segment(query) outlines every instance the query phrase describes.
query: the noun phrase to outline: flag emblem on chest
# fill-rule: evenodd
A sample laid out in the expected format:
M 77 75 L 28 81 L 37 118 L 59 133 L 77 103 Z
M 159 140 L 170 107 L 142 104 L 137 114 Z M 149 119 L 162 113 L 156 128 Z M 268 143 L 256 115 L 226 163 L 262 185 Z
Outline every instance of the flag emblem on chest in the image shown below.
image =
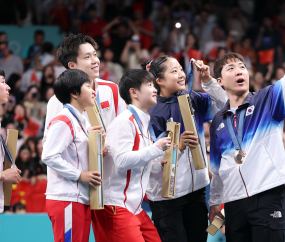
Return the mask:
M 255 107 L 254 106 L 254 105 L 251 106 L 247 108 L 246 116 L 251 115 L 252 115 Z

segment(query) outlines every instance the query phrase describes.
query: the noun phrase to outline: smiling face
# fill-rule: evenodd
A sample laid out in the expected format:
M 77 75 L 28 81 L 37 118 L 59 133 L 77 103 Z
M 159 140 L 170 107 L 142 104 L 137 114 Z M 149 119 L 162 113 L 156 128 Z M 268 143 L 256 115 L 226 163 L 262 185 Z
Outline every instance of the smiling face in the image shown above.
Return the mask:
M 249 91 L 249 76 L 248 72 L 244 63 L 238 59 L 232 59 L 227 61 L 227 62 L 223 67 L 221 72 L 221 76 L 217 80 L 220 85 L 225 88 L 225 89 L 227 93 L 232 95 L 241 96 L 245 94 L 245 93 Z
M 157 103 L 157 91 L 155 87 L 154 86 L 153 82 L 145 82 L 141 84 L 140 90 L 136 90 L 136 93 L 138 102 L 144 106 L 144 108 L 148 110 L 151 107 Z
M 166 94 L 166 96 L 169 96 L 179 91 L 183 91 L 185 88 L 185 81 L 186 77 L 185 73 L 183 69 L 179 63 L 175 58 L 170 58 L 164 63 L 166 67 L 164 74 L 164 78 L 160 79 L 157 79 L 157 82 L 160 87 L 161 91 L 161 95 Z
M 6 84 L 5 79 L 5 77 L 0 75 L 0 104 L 6 103 L 8 102 L 9 94 L 10 87 Z
M 81 91 L 80 96 L 76 95 L 76 98 L 79 105 L 84 109 L 87 107 L 92 107 L 94 106 L 94 102 L 95 92 L 91 87 L 91 83 L 87 82 L 81 86 Z M 72 95 L 74 95 L 73 93 Z
M 78 69 L 83 71 L 89 76 L 90 80 L 94 80 L 94 79 L 99 77 L 99 70 L 100 60 L 98 59 L 96 51 L 93 46 L 89 43 L 84 43 L 86 44 L 81 44 L 79 47 L 77 59 L 77 63 L 73 62 L 69 62 L 68 65 L 70 69 Z

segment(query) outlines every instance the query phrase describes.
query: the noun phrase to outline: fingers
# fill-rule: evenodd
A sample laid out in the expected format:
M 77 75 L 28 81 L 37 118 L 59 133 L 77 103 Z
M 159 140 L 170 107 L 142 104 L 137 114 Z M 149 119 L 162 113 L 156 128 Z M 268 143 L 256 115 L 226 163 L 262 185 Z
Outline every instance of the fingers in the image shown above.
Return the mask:
M 18 169 L 17 170 L 17 171 L 20 175 L 22 172 L 22 171 Z
M 90 180 L 92 184 L 97 185 L 101 185 L 101 184 L 100 180 L 101 181 L 99 178 L 100 181 L 99 181 L 95 179 L 92 179 Z
M 101 177 L 101 174 L 97 171 L 92 171 L 92 176 L 95 177 L 93 176 Z
M 88 185 L 92 187 L 96 190 L 97 189 L 95 185 L 93 184 L 92 183 L 92 182 L 87 183 L 90 184 Z
M 100 131 L 104 131 L 103 127 L 101 126 L 95 126 L 91 127 L 88 131 L 94 131 L 96 130 Z
M 161 165 L 163 165 L 167 163 L 167 160 L 162 160 L 161 163 Z
M 222 219 L 225 220 L 225 218 L 223 214 L 219 211 L 217 215 L 218 216 Z

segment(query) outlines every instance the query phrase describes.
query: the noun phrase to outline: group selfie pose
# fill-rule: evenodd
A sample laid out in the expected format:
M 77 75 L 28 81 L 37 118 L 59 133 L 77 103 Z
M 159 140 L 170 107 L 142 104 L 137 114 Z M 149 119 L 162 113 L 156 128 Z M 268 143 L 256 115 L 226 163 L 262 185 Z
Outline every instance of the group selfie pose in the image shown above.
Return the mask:
M 54 96 L 48 101 L 43 142 L 42 160 L 47 166 L 46 210 L 53 226 L 54 242 L 68 241 L 88 242 L 91 224 L 96 242 L 171 242 L 206 242 L 208 237 L 207 228 L 216 218 L 224 220 L 226 240 L 230 242 L 277 242 L 285 241 L 285 154 L 283 142 L 283 120 L 285 116 L 285 76 L 274 84 L 254 93 L 249 91 L 249 74 L 242 56 L 236 53 L 228 53 L 215 61 L 214 68 L 215 79 L 210 74 L 210 68 L 199 59 L 188 66 L 202 82 L 203 93 L 192 91 L 191 77 L 188 70 L 184 70 L 175 57 L 163 56 L 142 62 L 141 69 L 131 69 L 123 75 L 118 85 L 112 82 L 99 79 L 99 69 L 100 61 L 97 55 L 98 46 L 94 39 L 86 35 L 78 34 L 65 38 L 58 49 L 57 59 L 66 69 L 57 79 L 54 84 Z M 3 162 L 0 162 L 0 213 L 4 208 L 3 182 L 17 184 L 19 180 L 21 171 L 14 167 L 3 171 Z M 0 104 L 7 103 L 10 88 L 5 82 L 5 73 L 0 69 Z M 211 121 L 210 134 L 210 160 L 207 160 L 203 123 Z M 194 119 L 186 119 L 179 98 L 184 95 L 188 98 L 189 114 Z M 95 142 L 98 154 L 93 155 L 90 148 L 93 133 L 102 134 L 102 139 Z M 9 152 L 1 135 L 0 159 L 4 160 Z M 142 208 L 142 203 L 147 197 L 152 214 L 151 219 Z M 198 156 L 192 154 L 198 149 L 204 161 L 204 167 L 197 168 Z M 210 183 L 210 199 L 206 202 L 206 188 Z M 90 163 L 94 161 L 98 166 L 98 170 L 90 170 Z M 93 203 L 99 200 L 103 206 L 93 209 Z M 189 130 L 188 122 L 193 123 L 195 128 Z M 224 203 L 224 214 L 220 211 Z M 208 212 L 207 202 L 210 208 Z

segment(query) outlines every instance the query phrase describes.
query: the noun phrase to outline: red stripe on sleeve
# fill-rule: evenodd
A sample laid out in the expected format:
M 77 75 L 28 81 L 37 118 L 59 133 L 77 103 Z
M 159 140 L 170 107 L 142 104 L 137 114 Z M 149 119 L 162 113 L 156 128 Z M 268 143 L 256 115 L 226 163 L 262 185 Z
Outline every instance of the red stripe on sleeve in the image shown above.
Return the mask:
M 58 115 L 60 116 L 57 116 L 51 120 L 48 126 L 49 128 L 53 122 L 57 121 L 61 121 L 66 123 L 69 127 L 70 128 L 73 139 L 75 138 L 75 135 L 72 123 L 71 121 L 67 116 L 63 115 Z

